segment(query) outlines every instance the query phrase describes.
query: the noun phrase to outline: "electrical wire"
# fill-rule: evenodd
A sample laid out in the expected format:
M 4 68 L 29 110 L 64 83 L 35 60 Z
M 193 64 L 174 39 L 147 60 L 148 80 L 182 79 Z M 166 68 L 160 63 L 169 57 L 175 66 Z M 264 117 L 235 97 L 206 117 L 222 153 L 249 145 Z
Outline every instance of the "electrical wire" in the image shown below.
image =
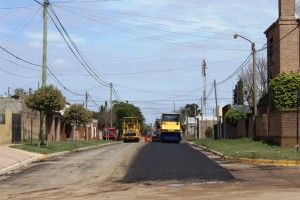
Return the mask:
M 69 11 L 69 12 L 82 17 L 90 20 L 95 21 L 104 25 L 111 28 L 124 32 L 124 31 L 130 34 L 135 35 L 141 36 L 152 40 L 168 42 L 168 43 L 181 46 L 185 46 L 194 48 L 198 48 L 203 49 L 203 48 L 207 49 L 222 50 L 243 51 L 249 51 L 244 49 L 231 48 L 227 48 L 219 46 L 213 46 L 200 44 L 187 42 L 184 42 L 176 40 L 158 36 L 146 33 L 140 31 L 134 30 L 121 26 L 117 26 L 99 21 L 97 17 L 97 19 L 93 18 L 77 13 L 74 11 Z
M 246 66 L 246 63 L 247 65 L 250 61 L 250 59 L 252 54 L 250 54 L 246 60 L 241 64 L 239 68 L 236 69 L 233 73 L 223 80 L 217 83 L 217 85 L 219 85 L 223 84 L 229 80 L 234 76 L 241 70 L 244 69 L 242 68 Z
M 50 14 L 49 15 L 49 16 L 57 29 L 63 38 L 65 42 L 73 54 L 80 63 L 93 78 L 100 84 L 107 87 L 109 86 L 109 84 L 101 79 L 91 68 L 82 54 L 79 50 L 78 48 L 67 32 L 66 30 L 60 21 L 50 3 L 50 7 L 54 15 L 60 26 L 60 27 L 58 26 Z M 72 48 L 65 38 L 64 33 L 66 35 L 70 42 L 74 48 L 74 49 Z M 59 29 L 61 28 L 63 30 L 64 34 L 63 35 L 62 31 Z
M 98 107 L 100 107 L 94 100 L 90 95 L 89 93 L 88 96 L 93 103 Z
M 39 65 L 28 61 L 21 58 L 10 52 L 1 46 L 0 47 L 1 49 L 10 55 L 21 61 L 26 63 L 32 65 L 40 67 L 42 67 L 42 65 Z M 73 94 L 81 96 L 83 95 L 77 94 L 75 93 L 66 88 L 55 76 L 47 66 L 48 71 L 52 74 L 52 75 L 64 89 L 68 91 Z M 35 78 L 33 77 L 23 77 L 13 74 L 2 69 L 1 70 L 6 72 L 7 73 L 23 78 Z
M 2 45 L 3 46 L 5 45 L 7 47 L 10 45 L 7 43 L 10 43 L 21 35 L 21 33 L 23 33 L 26 27 L 27 27 L 31 24 L 33 20 L 37 15 L 42 7 L 40 7 L 32 17 L 25 18 L 22 22 L 15 27 L 13 29 L 11 32 L 16 29 L 19 29 L 19 31 L 18 31 L 5 41 Z

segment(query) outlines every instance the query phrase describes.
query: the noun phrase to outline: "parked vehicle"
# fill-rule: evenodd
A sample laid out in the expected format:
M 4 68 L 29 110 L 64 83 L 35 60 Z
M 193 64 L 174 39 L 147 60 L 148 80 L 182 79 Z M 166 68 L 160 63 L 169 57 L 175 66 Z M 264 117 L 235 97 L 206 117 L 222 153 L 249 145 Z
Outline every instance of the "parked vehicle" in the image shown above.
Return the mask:
M 117 138 L 117 133 L 116 128 L 110 127 L 106 128 L 104 128 L 104 131 L 102 136 L 103 138 L 103 140 L 116 140 Z
M 159 135 L 157 130 L 156 130 L 152 132 L 151 135 L 151 140 L 154 141 L 158 141 L 159 139 Z
M 122 134 L 122 138 L 124 142 L 139 142 L 140 136 L 140 125 L 137 117 L 124 117 L 123 120 L 122 129 L 123 133 Z

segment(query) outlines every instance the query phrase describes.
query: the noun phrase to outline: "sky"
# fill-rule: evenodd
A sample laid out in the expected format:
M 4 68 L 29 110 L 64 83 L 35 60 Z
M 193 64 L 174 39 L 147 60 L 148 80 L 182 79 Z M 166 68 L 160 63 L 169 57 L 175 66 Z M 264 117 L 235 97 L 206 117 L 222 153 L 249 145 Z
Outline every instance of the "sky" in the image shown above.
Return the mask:
M 204 88 L 206 92 L 206 115 L 213 116 L 216 104 L 213 84 L 215 79 L 217 86 L 217 93 L 218 105 L 232 104 L 232 91 L 237 81 L 236 70 L 240 68 L 251 53 L 251 43 L 241 38 L 234 39 L 233 35 L 238 34 L 255 43 L 257 51 L 263 48 L 267 41 L 264 32 L 278 17 L 278 0 L 272 0 L 132 0 L 49 0 L 47 36 L 47 85 L 51 84 L 57 87 L 71 104 L 85 102 L 85 93 L 88 93 L 88 109 L 92 111 L 98 111 L 100 106 L 110 102 L 110 82 L 112 86 L 112 100 L 125 101 L 139 107 L 148 124 L 152 123 L 164 113 L 168 113 L 176 111 L 188 104 L 196 103 L 200 108 Z M 11 94 L 17 88 L 22 88 L 26 91 L 38 89 L 42 83 L 43 21 L 43 0 L 0 0 L 0 96 Z M 206 85 L 202 73 L 202 67 L 204 59 L 206 63 Z M 266 50 L 258 51 L 258 56 L 266 56 Z

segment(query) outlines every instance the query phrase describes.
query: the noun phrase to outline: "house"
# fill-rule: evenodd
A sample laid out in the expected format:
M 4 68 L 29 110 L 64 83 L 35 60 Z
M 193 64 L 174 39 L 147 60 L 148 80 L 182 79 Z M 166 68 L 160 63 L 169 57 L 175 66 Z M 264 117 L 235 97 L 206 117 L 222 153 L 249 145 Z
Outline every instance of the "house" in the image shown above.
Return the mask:
M 39 138 L 40 124 L 40 117 L 39 112 L 34 111 L 28 108 L 25 103 L 25 95 L 21 95 L 19 96 L 4 96 L 0 97 L 0 144 L 7 144 L 12 143 L 16 141 L 26 140 L 30 140 L 32 138 L 36 140 Z M 46 128 L 47 130 L 46 140 L 51 141 L 59 141 L 71 139 L 73 138 L 75 132 L 70 124 L 65 124 L 62 119 L 63 117 L 63 111 L 54 111 L 47 114 Z M 78 139 L 85 139 L 92 140 L 99 139 L 98 120 L 94 119 L 91 123 L 87 125 L 87 129 L 83 127 L 79 127 Z M 87 137 L 85 135 L 87 130 Z

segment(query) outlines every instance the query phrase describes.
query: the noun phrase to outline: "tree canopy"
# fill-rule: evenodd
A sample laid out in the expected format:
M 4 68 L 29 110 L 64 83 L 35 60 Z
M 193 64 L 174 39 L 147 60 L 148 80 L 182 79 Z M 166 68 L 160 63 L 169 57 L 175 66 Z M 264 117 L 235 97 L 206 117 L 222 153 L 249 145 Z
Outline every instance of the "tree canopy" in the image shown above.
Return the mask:
M 60 90 L 56 89 L 53 85 L 48 85 L 50 86 L 45 86 L 37 90 L 33 93 L 29 94 L 29 95 L 25 102 L 28 108 L 42 112 L 47 113 L 54 111 L 58 111 L 64 108 L 66 101 L 65 97 L 62 94 Z
M 114 124 L 116 128 L 121 130 L 122 128 L 122 121 L 124 117 L 137 117 L 141 126 L 142 127 L 143 127 L 144 119 L 140 109 L 132 104 L 127 103 L 129 102 L 124 102 L 114 101 L 112 110 L 115 116 L 115 119 Z
M 295 90 L 300 87 L 300 75 L 298 74 L 292 73 L 288 74 L 284 73 L 281 73 L 274 78 L 275 79 L 270 80 L 270 91 L 271 95 L 272 105 L 275 110 L 281 110 L 291 108 L 295 108 L 296 106 L 296 101 Z
M 79 126 L 90 123 L 92 120 L 92 114 L 90 111 L 86 110 L 82 104 L 73 104 L 64 110 L 64 122 L 67 123 L 77 126 Z

